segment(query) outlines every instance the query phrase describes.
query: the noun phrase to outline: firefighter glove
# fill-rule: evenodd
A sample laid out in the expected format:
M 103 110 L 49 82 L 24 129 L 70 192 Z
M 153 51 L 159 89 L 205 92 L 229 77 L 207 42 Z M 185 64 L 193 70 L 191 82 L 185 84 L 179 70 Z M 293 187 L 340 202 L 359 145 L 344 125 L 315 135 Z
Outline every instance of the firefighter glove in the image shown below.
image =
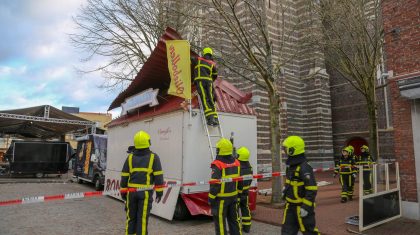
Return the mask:
M 356 178 L 357 176 L 357 174 L 355 173 L 353 173 L 353 177 Z
M 282 192 L 282 199 L 285 200 L 285 196 L 286 192 L 285 191 L 286 187 L 284 186 L 283 185 Z
M 127 201 L 127 193 L 121 193 L 121 196 L 124 201 Z
M 333 175 L 334 179 L 335 177 L 336 179 L 337 173 L 336 171 Z
M 215 200 L 216 199 L 213 199 L 209 198 L 208 201 L 209 205 L 212 206 L 214 204 Z
M 305 217 L 310 213 L 308 211 L 303 208 L 300 208 L 300 215 L 303 219 Z

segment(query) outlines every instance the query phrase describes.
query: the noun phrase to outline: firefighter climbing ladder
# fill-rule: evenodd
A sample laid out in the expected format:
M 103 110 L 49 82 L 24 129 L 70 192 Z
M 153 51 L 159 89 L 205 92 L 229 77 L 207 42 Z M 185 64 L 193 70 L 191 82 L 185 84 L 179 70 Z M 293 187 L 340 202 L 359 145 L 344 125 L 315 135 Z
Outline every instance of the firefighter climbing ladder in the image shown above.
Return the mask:
M 216 127 L 217 129 L 218 134 L 210 134 L 210 131 L 206 121 L 206 119 L 202 102 L 198 92 L 196 92 L 196 93 L 198 100 L 199 106 L 202 122 L 203 127 L 205 130 L 208 139 L 210 154 L 211 152 L 212 161 L 215 160 L 216 155 L 215 152 L 216 147 L 214 146 L 213 145 L 213 138 L 217 138 L 217 140 L 224 137 L 223 134 L 223 132 L 220 120 L 219 121 L 219 125 Z M 212 129 L 215 129 L 215 127 L 212 127 Z

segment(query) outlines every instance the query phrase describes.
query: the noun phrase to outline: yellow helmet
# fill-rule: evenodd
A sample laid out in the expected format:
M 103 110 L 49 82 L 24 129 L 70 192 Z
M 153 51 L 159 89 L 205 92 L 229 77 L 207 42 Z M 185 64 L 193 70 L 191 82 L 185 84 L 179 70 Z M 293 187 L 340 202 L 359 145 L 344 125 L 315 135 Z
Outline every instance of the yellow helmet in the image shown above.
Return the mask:
M 284 140 L 282 145 L 285 149 L 287 155 L 290 156 L 295 156 L 301 154 L 305 152 L 304 148 L 306 147 L 302 138 L 298 136 L 289 136 Z
M 209 47 L 207 47 L 203 49 L 203 57 L 206 53 L 207 54 L 213 55 L 213 50 Z
M 345 152 L 351 153 L 351 148 L 348 146 L 347 146 L 343 148 L 342 151 L 347 151 Z
M 240 147 L 236 152 L 238 155 L 238 160 L 241 161 L 248 161 L 250 156 L 250 151 L 245 147 Z
M 137 149 L 142 149 L 149 148 L 150 146 L 150 136 L 147 132 L 143 131 L 138 131 L 134 136 L 134 147 Z
M 366 151 L 369 151 L 369 147 L 365 145 L 363 145 L 363 147 L 362 145 L 360 149 L 362 150 L 362 149 Z
M 218 150 L 218 154 L 219 156 L 223 156 L 232 155 L 233 151 L 233 146 L 231 142 L 227 139 L 226 138 L 222 138 L 217 142 L 216 147 Z
M 350 152 L 348 153 L 352 153 L 350 154 L 354 153 L 354 148 L 351 144 L 350 146 L 349 144 L 348 149 Z

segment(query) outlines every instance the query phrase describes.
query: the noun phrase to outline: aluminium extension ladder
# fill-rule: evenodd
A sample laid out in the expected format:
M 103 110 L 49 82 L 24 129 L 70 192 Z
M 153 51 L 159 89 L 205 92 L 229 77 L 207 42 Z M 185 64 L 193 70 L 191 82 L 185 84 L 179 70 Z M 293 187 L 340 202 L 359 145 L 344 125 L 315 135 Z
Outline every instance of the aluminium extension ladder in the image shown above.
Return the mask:
M 212 161 L 215 160 L 216 156 L 215 149 L 216 151 L 216 147 L 214 143 L 214 142 L 219 140 L 220 138 L 224 138 L 221 123 L 219 118 L 219 125 L 216 127 L 211 127 L 210 126 L 211 130 L 218 129 L 216 130 L 217 134 L 210 133 L 209 127 L 207 123 L 202 102 L 200 96 L 197 91 L 196 93 L 198 100 L 199 106 L 202 122 L 203 127 L 207 136 L 209 145 L 209 149 L 211 154 Z

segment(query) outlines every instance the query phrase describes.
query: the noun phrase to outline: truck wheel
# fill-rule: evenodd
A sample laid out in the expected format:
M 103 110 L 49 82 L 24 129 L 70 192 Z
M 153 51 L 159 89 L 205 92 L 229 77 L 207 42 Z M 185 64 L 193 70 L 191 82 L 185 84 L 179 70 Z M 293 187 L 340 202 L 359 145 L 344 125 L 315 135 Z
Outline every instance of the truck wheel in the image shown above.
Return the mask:
M 174 218 L 178 220 L 183 220 L 187 219 L 191 216 L 189 211 L 185 204 L 185 203 L 181 197 L 182 196 L 179 196 L 177 202 L 174 213 Z
M 36 173 L 35 176 L 37 178 L 41 178 L 45 175 L 44 174 L 39 172 L 40 173 Z
M 95 190 L 97 191 L 101 191 L 102 187 L 102 185 L 101 185 L 99 177 L 95 177 L 93 182 L 95 186 Z

